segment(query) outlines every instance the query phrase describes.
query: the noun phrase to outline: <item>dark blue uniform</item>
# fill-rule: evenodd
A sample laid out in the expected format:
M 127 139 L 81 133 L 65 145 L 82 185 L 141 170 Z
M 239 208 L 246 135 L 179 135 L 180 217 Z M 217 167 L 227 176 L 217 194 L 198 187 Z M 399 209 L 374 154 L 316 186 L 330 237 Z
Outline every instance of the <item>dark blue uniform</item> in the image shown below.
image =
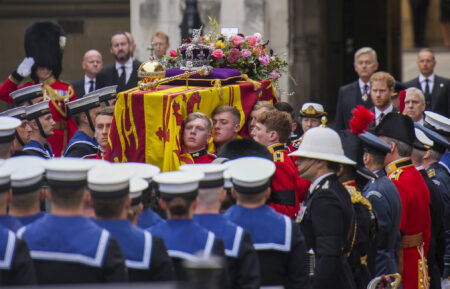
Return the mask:
M 232 222 L 242 227 L 250 233 L 255 248 L 259 258 L 261 277 L 261 286 L 283 286 L 287 289 L 294 288 L 310 288 L 307 266 L 307 260 L 305 240 L 297 224 L 294 224 L 289 217 L 275 212 L 272 208 L 266 205 L 253 209 L 248 209 L 238 205 L 234 205 L 223 215 Z
M 43 147 L 39 142 L 35 140 L 31 140 L 29 143 L 24 146 L 23 153 L 27 155 L 30 155 L 42 157 L 42 158 L 49 159 L 54 157 L 51 146 L 49 143 L 45 143 Z
M 428 167 L 426 170 L 429 177 L 437 186 L 441 195 L 444 205 L 445 230 L 446 246 L 444 257 L 444 268 L 443 277 L 446 278 L 450 275 L 450 173 L 448 168 L 444 163 L 440 162 L 436 162 Z
M 175 275 L 177 280 L 187 280 L 186 272 L 183 267 L 183 260 L 195 259 L 201 251 L 201 256 L 206 258 L 212 256 L 225 257 L 224 252 L 224 246 L 221 240 L 217 239 L 214 234 L 199 225 L 191 219 L 175 219 L 160 223 L 150 228 L 149 231 L 154 235 L 162 238 L 167 248 L 169 256 L 171 257 L 175 270 Z M 229 281 L 227 273 L 222 274 L 221 288 L 229 288 Z
M 18 219 L 22 225 L 25 226 L 37 220 L 46 215 L 46 213 L 44 212 L 39 212 L 39 213 L 29 216 L 21 217 L 17 217 L 17 221 Z
M 378 229 L 375 240 L 374 260 L 373 277 L 376 276 L 398 273 L 398 257 L 396 257 L 397 252 L 400 247 L 401 237 L 399 227 L 401 216 L 401 202 L 399 194 L 394 184 L 388 179 L 383 169 L 375 173 L 376 179 L 366 184 L 362 192 L 363 196 L 371 202 L 373 211 L 376 216 L 378 225 Z
M 148 232 L 135 227 L 127 220 L 94 220 L 101 227 L 107 229 L 118 242 L 126 260 L 126 264 L 128 268 L 129 281 L 166 281 L 174 279 L 174 270 L 165 246 L 161 238 L 153 236 Z
M 38 284 L 96 283 L 101 282 L 119 282 L 128 280 L 124 257 L 116 240 L 112 238 L 108 231 L 97 226 L 93 221 L 81 216 L 59 216 L 48 214 L 17 232 L 18 237 L 27 242 L 35 266 Z
M 345 188 L 338 180 L 335 174 L 326 174 L 315 180 L 311 186 L 312 189 L 307 196 L 305 204 L 304 215 L 301 222 L 301 229 L 305 236 L 307 247 L 313 249 L 315 253 L 315 276 L 313 284 L 314 289 L 322 289 L 335 288 L 350 289 L 355 288 L 351 269 L 347 261 L 347 255 L 350 251 L 356 234 L 355 225 L 354 212 L 350 196 Z
M 157 213 L 150 209 L 144 209 L 138 218 L 137 225 L 139 228 L 146 229 L 151 227 L 161 222 L 164 222 L 164 218 L 163 220 Z
M 11 285 L 29 285 L 36 284 L 36 277 L 34 267 L 26 243 L 22 240 L 18 239 L 12 231 L 0 226 L 0 285 L 4 286 Z
M 10 215 L 6 214 L 2 215 L 0 215 L 0 225 L 4 226 L 6 228 L 15 232 L 23 226 L 23 224 L 16 218 Z
M 77 130 L 69 142 L 63 154 L 64 157 L 75 157 L 80 158 L 91 157 L 97 154 L 99 149 L 97 141 L 93 138 L 89 137 L 87 134 L 80 130 Z
M 199 214 L 194 216 L 194 220 L 202 226 L 212 232 L 224 242 L 225 250 L 225 254 L 227 258 L 228 270 L 231 282 L 231 288 L 260 288 L 260 273 L 258 257 L 255 250 L 249 233 L 245 231 L 242 227 L 238 226 L 231 222 L 223 216 L 218 214 Z

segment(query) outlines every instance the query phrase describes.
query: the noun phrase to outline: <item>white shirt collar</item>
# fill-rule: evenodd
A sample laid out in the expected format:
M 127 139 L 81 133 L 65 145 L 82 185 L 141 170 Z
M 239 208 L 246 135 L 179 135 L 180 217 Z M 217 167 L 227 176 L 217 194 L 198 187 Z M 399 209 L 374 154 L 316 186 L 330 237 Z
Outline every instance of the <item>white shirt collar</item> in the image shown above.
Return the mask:
M 131 69 L 132 69 L 133 64 L 133 60 L 131 56 L 125 64 L 123 64 L 123 65 L 116 61 L 115 63 L 115 67 L 117 71 L 120 71 L 122 66 L 124 66 L 126 70 Z
M 90 79 L 92 78 L 89 78 L 86 74 L 84 77 L 84 81 L 86 85 L 86 83 L 89 84 L 91 80 L 93 80 L 95 84 L 96 80 L 96 78 Z
M 376 118 L 378 118 L 381 113 L 384 113 L 385 115 L 390 112 L 392 112 L 393 108 L 393 105 L 391 104 L 383 111 L 380 110 L 376 107 L 374 107 Z
M 424 125 L 424 117 L 422 116 L 419 120 L 414 123 L 416 123 L 422 125 Z
M 434 73 L 432 74 L 428 77 L 429 83 L 430 86 L 433 82 L 434 84 L 435 77 Z M 421 84 L 425 84 L 425 81 L 426 77 L 420 73 L 419 76 L 419 81 Z
M 368 92 L 370 92 L 370 82 L 365 83 L 365 82 L 362 81 L 360 77 L 358 80 L 358 81 L 361 92 L 365 91 L 364 90 L 364 86 L 367 85 L 368 87 Z
M 309 189 L 309 192 L 312 193 L 314 189 L 319 183 L 321 181 L 325 178 L 335 173 L 331 172 L 328 172 L 330 173 L 326 173 L 320 176 L 313 181 Z

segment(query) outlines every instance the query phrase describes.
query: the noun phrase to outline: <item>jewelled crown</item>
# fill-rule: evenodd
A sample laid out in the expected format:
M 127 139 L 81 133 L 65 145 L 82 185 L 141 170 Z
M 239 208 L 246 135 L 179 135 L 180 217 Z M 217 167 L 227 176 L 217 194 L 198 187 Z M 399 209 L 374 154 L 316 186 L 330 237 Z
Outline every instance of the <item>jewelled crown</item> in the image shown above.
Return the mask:
M 193 38 L 190 43 L 186 43 L 181 45 L 179 50 L 182 58 L 180 68 L 184 70 L 188 70 L 200 67 L 207 65 L 210 66 L 210 60 L 212 49 L 207 45 L 202 44 L 200 41 L 201 32 L 201 28 L 199 29 L 193 29 Z

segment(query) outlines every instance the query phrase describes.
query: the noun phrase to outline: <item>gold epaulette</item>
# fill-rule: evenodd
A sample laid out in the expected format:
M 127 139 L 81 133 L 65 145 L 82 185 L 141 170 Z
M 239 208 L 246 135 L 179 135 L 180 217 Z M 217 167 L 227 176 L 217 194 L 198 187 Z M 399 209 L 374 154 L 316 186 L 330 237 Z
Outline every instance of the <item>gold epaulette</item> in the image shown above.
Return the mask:
M 273 155 L 273 161 L 276 162 L 284 162 L 284 153 L 281 151 L 275 151 Z
M 427 174 L 429 178 L 434 178 L 436 175 L 435 169 L 429 169 L 428 171 L 427 169 Z
M 298 149 L 303 139 L 303 136 L 297 139 L 292 142 L 292 146 Z
M 392 172 L 388 175 L 388 178 L 392 180 L 392 179 L 395 180 L 399 180 L 400 176 L 403 172 L 403 170 L 399 168 L 398 169 Z
M 351 198 L 352 204 L 360 203 L 366 207 L 371 213 L 372 210 L 372 206 L 369 200 L 362 196 L 361 194 L 355 187 L 346 185 L 345 187 L 350 194 Z
M 11 75 L 9 75 L 8 78 L 10 81 L 17 85 L 21 82 L 19 81 Z
M 215 158 L 217 158 L 216 154 L 208 152 L 207 154 L 212 157 Z

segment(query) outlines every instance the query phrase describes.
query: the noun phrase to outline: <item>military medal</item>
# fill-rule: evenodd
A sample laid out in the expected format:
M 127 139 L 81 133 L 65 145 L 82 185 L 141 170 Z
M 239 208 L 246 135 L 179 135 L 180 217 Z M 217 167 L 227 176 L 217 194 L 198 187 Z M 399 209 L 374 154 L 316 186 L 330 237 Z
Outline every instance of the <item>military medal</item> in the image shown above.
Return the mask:
M 362 96 L 362 99 L 365 103 L 368 99 L 368 95 L 366 93 Z

